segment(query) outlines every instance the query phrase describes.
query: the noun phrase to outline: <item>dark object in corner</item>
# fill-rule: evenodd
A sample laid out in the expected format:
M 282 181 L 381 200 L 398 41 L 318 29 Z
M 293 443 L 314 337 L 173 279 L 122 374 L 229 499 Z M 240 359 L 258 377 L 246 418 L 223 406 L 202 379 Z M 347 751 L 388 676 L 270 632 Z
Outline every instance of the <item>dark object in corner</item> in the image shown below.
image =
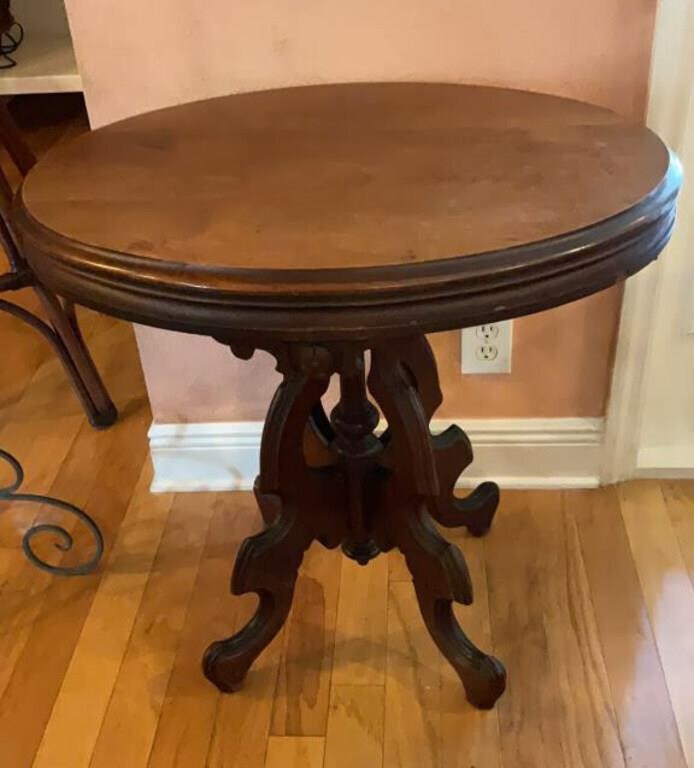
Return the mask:
M 14 17 L 10 8 L 10 0 L 0 0 L 0 69 L 7 69 L 16 66 L 16 61 L 12 56 L 19 47 L 24 38 L 24 31 L 23 27 Z
M 0 299 L 0 308 L 25 322 L 41 333 L 54 348 L 71 380 L 91 424 L 96 427 L 107 427 L 117 419 L 117 412 L 102 383 L 81 336 L 72 304 L 61 301 L 38 282 L 22 255 L 6 218 L 13 196 L 11 185 L 0 168 L 0 246 L 5 252 L 9 265 L 9 271 L 0 274 L 0 293 L 32 286 L 46 311 L 50 324 L 30 312 L 22 306 Z M 70 576 L 85 575 L 94 571 L 103 555 L 103 536 L 98 526 L 89 515 L 69 502 L 41 494 L 32 494 L 19 491 L 25 477 L 22 467 L 17 458 L 0 448 L 0 461 L 8 465 L 15 478 L 5 485 L 0 485 L 0 502 L 26 502 L 51 506 L 74 516 L 87 527 L 94 541 L 95 551 L 87 561 L 75 566 L 52 565 L 34 552 L 34 538 L 41 534 L 53 534 L 56 538 L 55 547 L 62 552 L 67 552 L 73 548 L 73 537 L 68 529 L 54 523 L 38 523 L 25 530 L 22 539 L 22 548 L 27 559 L 35 566 L 51 574 Z M 0 143 L 23 176 L 35 164 L 35 157 L 23 138 L 4 104 L 0 104 Z M 3 23 L 12 19 L 7 0 L 0 0 L 0 17 Z
M 39 298 L 48 318 L 48 323 L 18 304 L 0 298 L 0 310 L 6 311 L 30 325 L 44 336 L 57 353 L 92 426 L 99 428 L 109 427 L 117 419 L 117 411 L 107 392 L 81 335 L 73 303 L 62 301 L 39 282 L 23 256 L 7 220 L 13 197 L 12 187 L 0 168 L 0 245 L 9 263 L 9 271 L 0 274 L 0 294 L 30 286 Z M 25 141 L 4 104 L 0 104 L 0 146 L 4 147 L 22 176 L 26 175 L 36 161 L 32 151 Z
M 7 31 L 16 23 L 11 11 L 9 0 L 0 0 L 0 33 L 3 33 Z

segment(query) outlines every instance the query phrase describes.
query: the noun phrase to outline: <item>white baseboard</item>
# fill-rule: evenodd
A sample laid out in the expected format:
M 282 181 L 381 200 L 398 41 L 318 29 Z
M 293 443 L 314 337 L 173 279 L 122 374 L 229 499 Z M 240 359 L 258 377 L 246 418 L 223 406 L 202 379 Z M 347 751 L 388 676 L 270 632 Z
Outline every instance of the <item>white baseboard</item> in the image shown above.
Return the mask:
M 694 478 L 694 445 L 676 445 L 674 446 L 656 446 L 641 448 L 638 452 L 635 476 L 645 478 L 660 478 L 664 479 L 671 478 L 677 479 Z
M 473 445 L 475 460 L 459 479 L 459 487 L 468 487 L 490 478 L 507 488 L 585 488 L 598 486 L 600 477 L 603 419 L 556 418 L 552 419 L 503 419 L 433 420 L 432 432 L 440 432 L 455 422 L 465 429 Z M 257 471 L 262 422 L 220 422 L 181 424 L 153 423 L 148 433 L 154 473 L 151 489 L 156 492 L 251 490 Z

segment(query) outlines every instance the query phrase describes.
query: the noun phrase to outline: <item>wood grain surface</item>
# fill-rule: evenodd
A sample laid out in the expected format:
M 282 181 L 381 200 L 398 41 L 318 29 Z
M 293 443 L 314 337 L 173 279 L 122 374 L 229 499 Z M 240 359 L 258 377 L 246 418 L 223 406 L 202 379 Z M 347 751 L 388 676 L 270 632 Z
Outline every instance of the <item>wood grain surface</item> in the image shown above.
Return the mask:
M 121 421 L 105 433 L 93 432 L 71 394 L 57 362 L 8 318 L 0 318 L 0 343 L 12 352 L 14 380 L 0 379 L 1 442 L 25 460 L 28 484 L 83 505 L 104 527 L 108 547 L 101 570 L 83 579 L 53 579 L 26 564 L 17 542 L 36 512 L 18 503 L 0 505 L 0 759 L 14 768 L 34 766 L 206 766 L 223 768 L 339 768 L 357 759 L 370 766 L 475 766 L 479 768 L 613 768 L 681 768 L 694 762 L 691 641 L 694 485 L 684 482 L 638 482 L 600 491 L 506 492 L 496 523 L 486 540 L 471 540 L 463 530 L 454 532 L 455 541 L 465 550 L 478 588 L 475 606 L 457 611 L 469 632 L 508 661 L 511 687 L 495 711 L 479 712 L 466 705 L 458 681 L 432 643 L 417 610 L 414 589 L 397 555 L 372 563 L 355 578 L 353 563 L 317 549 L 302 572 L 307 605 L 263 653 L 240 694 L 223 697 L 204 680 L 197 663 L 208 640 L 247 622 L 255 601 L 228 595 L 228 570 L 241 540 L 261 526 L 250 494 L 193 494 L 148 498 L 145 437 L 150 415 L 131 330 L 123 324 L 81 312 L 91 350 L 121 410 Z M 77 550 L 85 542 L 76 529 Z
M 209 100 L 154 112 L 102 128 L 52 152 L 25 184 L 24 203 L 41 224 L 78 242 L 153 259 L 220 268 L 278 270 L 377 267 L 465 256 L 531 243 L 590 226 L 634 206 L 661 183 L 669 163 L 667 150 L 655 135 L 605 109 L 557 97 L 501 89 L 427 84 L 359 84 L 277 90 Z
M 317 328 L 332 339 L 413 329 L 442 330 L 554 306 L 610 286 L 655 258 L 670 235 L 680 174 L 678 163 L 653 133 L 604 109 L 563 98 L 505 89 L 425 83 L 377 83 L 301 87 L 229 96 L 161 110 L 102 128 L 50 152 L 28 176 L 15 209 L 14 219 L 33 267 L 52 288 L 95 308 L 153 325 L 211 335 L 243 328 L 274 336 L 314 336 Z

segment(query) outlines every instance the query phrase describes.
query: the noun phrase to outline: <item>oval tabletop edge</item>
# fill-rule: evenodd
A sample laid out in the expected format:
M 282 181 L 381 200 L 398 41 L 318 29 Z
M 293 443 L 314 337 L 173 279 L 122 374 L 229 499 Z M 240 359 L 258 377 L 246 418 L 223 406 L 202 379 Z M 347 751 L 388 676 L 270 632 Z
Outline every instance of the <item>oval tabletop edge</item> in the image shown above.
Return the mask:
M 572 272 L 586 279 L 572 292 L 583 295 L 618 281 L 655 257 L 670 235 L 681 174 L 677 160 L 654 134 L 599 107 L 539 94 L 473 86 L 417 84 L 354 84 L 297 88 L 224 97 L 142 115 L 88 134 L 51 155 L 30 173 L 16 201 L 13 219 L 35 269 L 50 285 L 79 301 L 99 305 L 95 285 L 110 294 L 131 291 L 124 317 L 171 327 L 170 319 L 133 313 L 133 297 L 235 304 L 251 308 L 372 306 L 456 299 L 537 285 L 537 298 L 515 309 L 531 312 L 566 301 L 566 292 L 549 295 L 542 283 Z M 206 113 L 216 130 L 196 130 L 201 109 Z M 182 199 L 183 181 L 197 190 Z M 89 194 L 85 194 L 85 169 L 91 169 Z M 214 151 L 200 155 L 203 138 Z M 498 312 L 512 313 L 510 307 L 497 301 Z M 358 116 L 344 127 L 346 114 Z M 545 176 L 550 165 L 556 178 Z

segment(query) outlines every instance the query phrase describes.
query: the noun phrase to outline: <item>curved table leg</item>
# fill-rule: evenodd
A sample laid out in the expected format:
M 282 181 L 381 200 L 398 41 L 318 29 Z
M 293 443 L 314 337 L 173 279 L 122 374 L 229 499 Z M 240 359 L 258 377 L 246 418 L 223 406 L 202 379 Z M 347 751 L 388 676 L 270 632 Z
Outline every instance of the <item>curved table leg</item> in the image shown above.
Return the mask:
M 445 540 L 437 531 L 431 520 L 439 508 L 441 463 L 437 459 L 429 431 L 426 410 L 397 346 L 373 350 L 369 388 L 379 403 L 390 426 L 391 436 L 389 443 L 391 473 L 383 497 L 385 509 L 380 512 L 384 538 L 392 537 L 387 543 L 397 546 L 403 553 L 412 576 L 420 609 L 426 625 L 437 646 L 458 673 L 470 702 L 480 708 L 490 708 L 505 689 L 505 670 L 498 660 L 483 653 L 468 638 L 456 620 L 452 606 L 453 601 L 469 605 L 472 601 L 472 588 L 465 560 L 459 549 Z
M 447 658 L 461 679 L 468 701 L 474 706 L 480 709 L 491 709 L 506 688 L 506 671 L 498 659 L 479 650 L 470 640 L 460 626 L 454 614 L 451 600 L 446 596 L 439 598 L 425 586 L 426 582 L 414 581 L 420 611 L 428 630 L 442 654 Z
M 429 434 L 429 419 L 440 399 L 435 367 L 424 338 L 373 349 L 368 385 L 389 423 L 388 435 L 377 438 L 373 433 L 379 418 L 367 395 L 363 348 L 347 344 L 331 346 L 289 345 L 274 352 L 284 377 L 270 407 L 263 434 L 260 471 L 255 491 L 267 530 L 243 542 L 233 571 L 232 593 L 257 592 L 260 601 L 254 617 L 237 634 L 209 646 L 203 662 L 205 674 L 222 692 L 237 691 L 255 659 L 279 632 L 289 614 L 298 572 L 305 551 L 315 539 L 328 547 L 343 546 L 344 553 L 363 564 L 394 546 L 402 551 L 411 572 L 422 616 L 435 642 L 460 676 L 470 702 L 481 708 L 491 707 L 505 687 L 505 671 L 498 661 L 479 650 L 464 633 L 453 614 L 453 602 L 470 604 L 473 598 L 471 581 L 462 551 L 442 537 L 434 523 L 466 526 L 481 533 L 488 527 L 496 505 L 495 486 L 483 485 L 464 501 L 453 498 L 453 488 L 459 472 L 471 461 L 470 443 L 462 431 L 454 428 L 434 438 Z M 332 372 L 340 375 L 340 399 L 328 422 L 320 403 Z M 306 432 L 324 444 L 330 463 L 309 466 L 305 445 Z M 253 350 L 239 349 L 247 357 Z
M 246 626 L 230 638 L 212 643 L 204 655 L 203 666 L 206 676 L 223 692 L 232 692 L 239 689 L 252 663 L 282 628 L 290 611 L 298 571 L 304 552 L 313 540 L 313 533 L 303 525 L 292 510 L 281 509 L 274 523 L 263 532 L 244 541 L 237 557 L 232 578 L 232 593 L 238 595 L 256 591 L 259 597 L 259 603 L 255 614 Z M 275 504 L 281 505 L 279 498 Z
M 307 467 L 302 449 L 302 438 L 312 410 L 327 388 L 328 378 L 309 378 L 294 368 L 288 367 L 270 407 L 263 434 L 261 453 L 261 471 L 256 483 L 256 495 L 264 520 L 269 526 L 264 532 L 244 540 L 237 557 L 232 578 L 232 593 L 238 595 L 256 591 L 259 598 L 258 608 L 249 623 L 233 636 L 210 644 L 203 658 L 203 672 L 221 691 L 231 692 L 239 689 L 252 663 L 282 628 L 290 609 L 298 571 L 304 552 L 315 538 L 325 539 L 324 522 L 319 513 L 326 486 Z
M 473 451 L 467 435 L 458 426 L 451 426 L 443 433 L 433 436 L 433 447 L 441 491 L 430 514 L 444 527 L 466 527 L 474 536 L 481 536 L 489 530 L 499 503 L 499 488 L 494 482 L 484 482 L 466 497 L 460 499 L 454 495 L 455 485 L 463 470 L 473 462 Z M 435 358 L 426 337 L 418 336 L 406 340 L 397 345 L 398 358 L 411 384 L 417 391 L 427 423 L 443 401 Z
M 426 509 L 409 512 L 409 526 L 398 539 L 398 546 L 404 554 L 412 576 L 420 611 L 429 632 L 437 646 L 459 675 L 470 703 L 481 709 L 491 708 L 505 689 L 506 679 L 505 669 L 495 657 L 485 654 L 475 646 L 460 626 L 453 612 L 453 602 L 469 605 L 473 600 L 472 588 L 466 564 L 460 549 L 445 541 L 427 519 Z

